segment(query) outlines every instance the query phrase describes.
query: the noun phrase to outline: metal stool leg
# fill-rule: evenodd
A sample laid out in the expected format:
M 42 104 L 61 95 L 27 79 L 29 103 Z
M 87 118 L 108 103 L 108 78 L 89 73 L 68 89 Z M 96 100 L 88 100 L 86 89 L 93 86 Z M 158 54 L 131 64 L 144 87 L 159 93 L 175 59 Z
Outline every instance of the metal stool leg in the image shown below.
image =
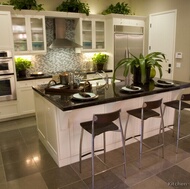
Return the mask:
M 81 170 L 82 156 L 82 147 L 83 133 L 84 129 L 82 128 L 81 127 L 81 132 L 80 141 L 80 145 L 79 150 L 80 148 L 79 155 L 79 171 L 81 174 Z
M 92 134 L 92 152 L 91 150 L 92 156 L 92 189 L 94 189 L 94 181 L 95 179 L 94 176 L 95 178 L 94 173 L 95 175 L 94 170 L 94 137 Z
M 139 164 L 139 168 L 141 168 L 142 152 L 143 148 L 143 142 L 144 128 L 144 120 L 141 120 L 141 131 L 140 144 L 140 151 Z
M 162 158 L 164 158 L 164 139 L 165 141 L 164 136 L 165 129 L 163 116 L 164 114 L 162 111 L 161 107 L 160 106 L 161 117 L 162 131 L 162 140 L 163 144 L 162 149 Z M 164 110 L 165 112 L 165 109 Z
M 178 126 L 177 131 L 177 138 L 176 149 L 176 153 L 178 153 L 178 149 L 180 136 L 180 123 L 181 115 L 181 111 L 179 108 L 178 115 L 178 124 L 177 128 Z
M 121 119 L 119 119 L 120 125 L 121 129 L 120 127 L 121 132 L 121 136 L 123 149 L 123 153 L 124 163 L 124 175 L 126 179 L 126 155 L 125 144 L 125 140 L 123 130 L 121 123 Z
M 165 112 L 166 106 L 164 106 L 162 115 L 160 116 L 162 116 L 160 126 L 158 138 L 158 142 L 160 142 L 160 139 L 161 129 L 164 133 L 163 129 L 165 126 L 164 127 L 163 117 Z
M 103 133 L 103 138 L 104 152 L 104 162 L 106 162 L 106 133 Z
M 129 116 L 131 115 L 128 114 L 126 123 L 125 127 L 124 136 L 125 141 L 126 139 L 127 127 L 128 126 Z

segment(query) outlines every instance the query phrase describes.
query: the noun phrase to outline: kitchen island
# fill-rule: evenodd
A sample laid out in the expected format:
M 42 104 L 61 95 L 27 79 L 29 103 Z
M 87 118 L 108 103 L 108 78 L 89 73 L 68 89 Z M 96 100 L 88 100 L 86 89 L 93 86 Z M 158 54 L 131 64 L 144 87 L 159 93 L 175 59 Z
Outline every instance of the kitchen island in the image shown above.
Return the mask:
M 177 81 L 173 81 L 174 85 L 165 87 L 158 86 L 153 82 L 145 86 L 141 86 L 142 90 L 134 92 L 121 91 L 121 88 L 126 84 L 123 82 L 108 85 L 99 89 L 95 87 L 92 88 L 92 92 L 98 95 L 97 99 L 81 101 L 72 99 L 72 94 L 68 93 L 58 94 L 49 94 L 45 92 L 46 85 L 44 85 L 33 87 L 34 92 L 36 113 L 37 127 L 40 139 L 59 167 L 60 167 L 79 161 L 79 157 L 78 156 L 79 152 L 80 130 L 81 132 L 80 122 L 86 121 L 92 119 L 93 114 L 110 112 L 121 108 L 121 116 L 123 128 L 124 128 L 127 116 L 126 111 L 134 108 L 141 107 L 143 102 L 163 98 L 163 102 L 175 99 L 181 93 L 183 89 L 190 88 L 190 83 L 181 82 Z M 109 151 L 121 147 L 120 134 L 115 132 L 108 132 L 106 135 L 106 139 L 107 151 Z M 156 118 L 147 120 L 144 137 L 149 137 L 158 134 L 160 123 Z M 127 133 L 127 137 L 130 137 L 139 134 L 140 130 L 140 121 L 134 118 L 130 118 L 129 125 Z M 164 116 L 165 125 L 172 124 L 174 120 L 174 110 L 167 109 Z M 83 152 L 91 150 L 91 135 L 84 133 Z M 98 148 L 102 147 L 102 136 L 97 136 L 95 142 L 95 147 Z M 132 139 L 126 142 L 126 145 L 136 141 Z

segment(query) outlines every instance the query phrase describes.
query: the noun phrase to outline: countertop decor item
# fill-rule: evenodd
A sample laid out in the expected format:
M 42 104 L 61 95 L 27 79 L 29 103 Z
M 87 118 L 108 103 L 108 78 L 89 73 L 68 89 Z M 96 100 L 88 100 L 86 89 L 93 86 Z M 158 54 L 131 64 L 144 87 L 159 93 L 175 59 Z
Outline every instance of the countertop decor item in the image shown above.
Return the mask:
M 90 12 L 90 9 L 88 3 L 83 3 L 79 0 L 65 0 L 67 1 L 63 1 L 56 9 L 57 11 L 68 12 L 84 13 L 88 16 Z
M 104 65 L 108 62 L 108 60 L 109 56 L 107 54 L 101 53 L 96 53 L 98 54 L 94 54 L 92 58 L 93 62 L 96 66 L 98 71 L 103 70 Z
M 149 83 L 149 82 L 155 75 L 155 73 L 151 73 L 156 71 L 155 68 L 157 68 L 159 72 L 160 78 L 162 77 L 162 65 L 159 63 L 166 61 L 165 55 L 163 53 L 159 52 L 153 52 L 144 56 L 141 54 L 137 57 L 131 54 L 131 58 L 125 58 L 119 61 L 117 64 L 113 74 L 113 83 L 116 78 L 116 76 L 115 74 L 118 68 L 122 66 L 124 66 L 124 72 L 123 74 L 126 78 L 128 74 L 130 71 L 133 75 L 133 84 L 136 84 L 134 85 Z
M 102 12 L 103 15 L 112 14 L 110 13 L 118 14 L 122 14 L 127 15 L 131 13 L 131 9 L 128 5 L 127 3 L 123 2 L 121 3 L 119 2 L 114 5 L 112 3 L 107 9 Z
M 39 10 L 44 10 L 43 6 L 42 8 L 43 4 L 37 4 L 36 0 L 10 0 L 7 2 L 3 2 L 2 5 L 12 5 L 14 6 L 13 9 L 17 9 L 19 10 L 23 9 L 28 10 L 36 10 L 41 11 Z
M 28 60 L 20 57 L 16 58 L 15 57 L 15 62 L 16 70 L 18 77 L 26 77 L 26 70 L 32 67 L 32 65 L 31 61 Z

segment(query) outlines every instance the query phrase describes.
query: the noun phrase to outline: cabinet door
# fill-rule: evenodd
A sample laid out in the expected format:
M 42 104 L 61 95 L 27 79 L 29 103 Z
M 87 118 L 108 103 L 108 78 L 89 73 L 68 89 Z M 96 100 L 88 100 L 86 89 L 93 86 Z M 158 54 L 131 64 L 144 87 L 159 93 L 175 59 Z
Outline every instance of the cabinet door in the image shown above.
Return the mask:
M 14 40 L 15 54 L 24 54 L 41 53 L 46 52 L 46 41 L 45 22 L 45 18 L 42 16 L 38 16 L 34 17 L 30 16 L 23 16 L 17 15 L 19 16 L 12 17 L 12 24 Z
M 20 115 L 33 113 L 35 112 L 34 103 L 33 91 L 32 86 L 36 83 L 33 81 L 19 81 L 18 84 L 18 98 L 20 114 L 22 114 Z
M 82 24 L 82 37 L 83 45 L 83 49 L 92 49 L 93 40 L 92 35 L 92 21 L 84 21 L 83 19 Z
M 95 21 L 95 48 L 98 49 L 105 49 L 105 25 L 104 21 Z
M 12 101 L 8 102 L 0 102 L 0 119 L 7 118 L 11 118 L 17 116 L 18 116 L 18 111 L 17 102 L 15 101 Z
M 35 112 L 34 103 L 33 91 L 31 87 L 27 87 L 25 88 L 19 88 L 19 103 L 20 113 L 23 114 L 28 114 L 33 113 Z
M 0 48 L 3 49 L 7 50 L 8 49 L 13 49 L 13 39 L 12 39 L 11 18 L 10 12 L 2 11 L 0 11 L 0 26 L 1 24 L 0 29 L 1 27 L 0 32 Z
M 14 48 L 16 52 L 14 53 L 19 52 L 25 52 L 29 50 L 28 42 L 27 38 L 29 37 L 27 33 L 26 26 L 26 21 L 25 17 L 13 17 L 12 20 L 13 37 L 14 43 Z
M 30 26 L 31 40 L 31 50 L 34 51 L 42 51 L 46 50 L 45 41 L 45 37 L 44 22 L 44 18 L 42 17 L 40 18 L 28 18 L 30 19 L 29 22 Z
M 105 48 L 105 22 L 102 20 L 95 20 L 91 19 L 93 20 L 83 20 L 82 23 L 82 43 L 84 51 L 104 50 Z

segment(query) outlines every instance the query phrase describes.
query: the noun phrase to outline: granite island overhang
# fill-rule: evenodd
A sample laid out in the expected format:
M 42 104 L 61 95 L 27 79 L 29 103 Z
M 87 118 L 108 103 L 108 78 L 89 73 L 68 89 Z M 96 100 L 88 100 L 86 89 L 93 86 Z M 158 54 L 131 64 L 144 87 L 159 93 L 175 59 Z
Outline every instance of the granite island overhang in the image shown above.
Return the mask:
M 121 88 L 126 84 L 123 82 L 115 83 L 114 85 L 110 85 L 105 88 L 97 89 L 92 87 L 92 92 L 97 94 L 99 98 L 88 101 L 80 101 L 72 99 L 72 94 L 65 93 L 61 94 L 46 94 L 45 89 L 46 85 L 44 85 L 33 87 L 34 92 L 36 113 L 37 127 L 40 139 L 59 167 L 79 161 L 78 154 L 79 154 L 80 126 L 80 122 L 86 121 L 92 119 L 93 114 L 110 112 L 121 108 L 122 125 L 125 126 L 127 115 L 126 111 L 135 108 L 141 107 L 143 102 L 163 98 L 163 102 L 176 99 L 181 92 L 185 89 L 190 88 L 190 83 L 176 81 L 172 81 L 174 85 L 167 87 L 162 87 L 158 86 L 153 83 L 140 87 L 143 89 L 136 92 L 129 93 L 121 91 Z M 120 134 L 113 132 L 109 132 L 106 134 L 107 142 L 107 151 L 109 151 L 121 147 Z M 144 136 L 146 138 L 158 134 L 158 130 L 160 125 L 159 119 L 155 118 L 147 121 Z M 133 136 L 139 134 L 140 130 L 140 126 L 139 120 L 132 118 L 129 121 L 129 128 L 127 132 L 127 137 Z M 167 109 L 164 115 L 164 119 L 165 125 L 173 124 L 174 118 L 174 110 Z M 86 152 L 91 149 L 91 139 L 89 134 L 85 132 L 83 142 L 84 140 L 83 151 Z M 95 148 L 102 148 L 102 136 L 96 136 Z M 126 142 L 126 145 L 136 141 L 132 139 Z

